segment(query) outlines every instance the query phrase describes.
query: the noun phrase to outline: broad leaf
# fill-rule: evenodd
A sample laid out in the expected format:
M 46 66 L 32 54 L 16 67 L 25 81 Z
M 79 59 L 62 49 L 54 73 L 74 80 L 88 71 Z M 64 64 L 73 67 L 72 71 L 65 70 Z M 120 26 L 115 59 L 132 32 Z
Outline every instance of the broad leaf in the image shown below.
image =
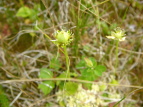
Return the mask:
M 53 89 L 55 85 L 53 81 L 45 81 L 38 85 L 38 88 L 40 88 L 44 94 L 45 95 L 49 94 Z
M 53 72 L 46 68 L 42 68 L 40 69 L 40 73 L 39 77 L 43 79 L 50 78 L 54 77 L 53 76 Z
M 106 71 L 106 67 L 101 65 L 99 65 L 95 67 L 94 71 L 95 75 L 100 76 L 102 76 L 102 73 Z
M 78 88 L 78 84 L 73 82 L 66 82 L 65 84 L 65 88 L 67 95 L 72 95 L 76 93 Z
M 20 8 L 17 13 L 16 16 L 21 17 L 25 17 L 23 18 L 27 17 L 31 15 L 31 9 L 25 6 L 24 6 Z
M 91 81 L 93 81 L 97 79 L 97 77 L 98 76 L 94 75 L 93 69 L 84 69 L 86 70 L 82 70 L 81 75 L 81 79 Z
M 65 72 L 61 74 L 57 78 L 67 78 L 66 75 L 68 73 Z M 56 82 L 56 85 L 60 85 L 61 84 L 63 86 L 63 84 L 64 82 L 63 81 L 58 81 Z M 61 83 L 62 83 L 62 84 Z
M 42 82 L 41 84 L 39 84 L 38 88 L 40 88 L 44 94 L 45 95 L 49 94 L 52 90 L 54 88 L 55 84 L 53 81 L 46 81 Z M 53 76 L 53 71 L 52 73 L 49 69 L 45 68 L 41 68 L 40 71 L 40 72 L 39 78 L 46 79 L 54 77 Z

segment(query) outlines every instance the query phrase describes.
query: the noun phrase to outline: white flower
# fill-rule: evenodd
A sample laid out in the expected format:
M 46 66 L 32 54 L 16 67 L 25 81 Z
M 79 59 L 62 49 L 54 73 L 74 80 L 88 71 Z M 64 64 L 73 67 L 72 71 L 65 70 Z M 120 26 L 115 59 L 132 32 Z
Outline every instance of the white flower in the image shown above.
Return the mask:
M 120 41 L 124 41 L 126 37 L 125 36 L 125 31 L 122 29 L 118 27 L 113 31 L 111 32 L 111 36 L 106 36 L 107 38 L 116 40 Z

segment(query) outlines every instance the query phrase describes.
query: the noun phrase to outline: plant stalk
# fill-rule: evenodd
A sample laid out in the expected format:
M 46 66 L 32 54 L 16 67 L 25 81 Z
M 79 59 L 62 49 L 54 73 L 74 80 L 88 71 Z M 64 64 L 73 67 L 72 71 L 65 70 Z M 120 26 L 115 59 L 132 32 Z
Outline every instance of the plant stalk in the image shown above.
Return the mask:
M 66 76 L 67 78 L 69 76 L 70 68 L 69 69 L 70 64 L 69 55 L 68 57 L 67 47 L 65 45 L 64 50 L 64 52 L 66 60 L 67 73 Z
M 116 49 L 115 51 L 116 57 L 115 67 L 117 70 L 119 61 L 118 58 L 118 51 L 119 41 L 117 39 L 116 44 Z

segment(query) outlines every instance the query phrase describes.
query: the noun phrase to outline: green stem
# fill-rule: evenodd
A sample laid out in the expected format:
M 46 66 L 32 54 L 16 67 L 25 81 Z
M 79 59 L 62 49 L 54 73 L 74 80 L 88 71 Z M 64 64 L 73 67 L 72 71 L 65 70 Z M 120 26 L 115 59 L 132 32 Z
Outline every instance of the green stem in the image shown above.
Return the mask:
M 112 106 L 115 107 L 127 97 L 125 95 L 123 98 L 114 105 Z
M 118 51 L 119 41 L 117 39 L 116 44 L 116 58 L 115 67 L 117 70 L 118 66 L 118 61 L 119 63 L 118 58 Z
M 66 79 L 69 75 L 70 69 L 69 68 L 70 64 L 69 55 L 68 57 L 67 47 L 65 45 L 64 49 L 64 53 L 66 58 L 66 64 L 67 70 Z
M 69 75 L 70 71 L 70 67 L 69 69 L 70 64 L 69 55 L 68 57 L 67 47 L 66 46 L 62 47 L 64 48 L 64 53 L 66 60 L 66 68 L 67 66 L 66 78 L 64 82 L 63 91 L 64 92 L 65 90 L 66 79 L 71 75 Z M 63 93 L 63 98 L 64 96 L 64 95 Z

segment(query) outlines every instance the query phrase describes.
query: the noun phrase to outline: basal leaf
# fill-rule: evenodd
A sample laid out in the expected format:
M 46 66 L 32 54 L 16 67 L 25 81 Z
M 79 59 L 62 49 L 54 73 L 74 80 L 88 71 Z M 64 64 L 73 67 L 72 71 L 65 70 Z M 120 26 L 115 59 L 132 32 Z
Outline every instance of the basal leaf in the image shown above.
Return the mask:
M 17 13 L 16 16 L 21 17 L 25 17 L 23 18 L 27 17 L 31 15 L 31 9 L 25 6 L 24 6 L 20 8 Z
M 46 68 L 42 68 L 40 69 L 40 73 L 39 77 L 43 79 L 50 78 L 54 77 L 53 76 L 53 72 Z
M 38 88 L 41 89 L 44 94 L 45 95 L 49 94 L 53 89 L 55 85 L 53 81 L 45 81 L 38 85 Z

